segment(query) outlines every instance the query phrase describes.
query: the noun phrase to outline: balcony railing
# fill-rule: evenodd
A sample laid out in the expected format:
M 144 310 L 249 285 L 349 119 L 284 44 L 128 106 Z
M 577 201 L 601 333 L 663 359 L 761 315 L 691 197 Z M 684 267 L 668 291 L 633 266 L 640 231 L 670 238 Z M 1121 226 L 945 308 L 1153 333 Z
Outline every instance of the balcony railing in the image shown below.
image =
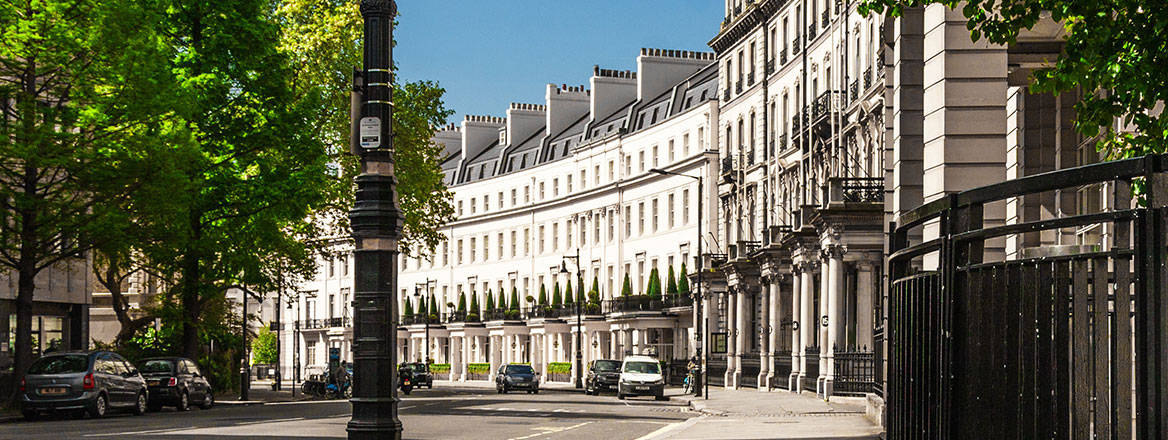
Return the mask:
M 467 322 L 467 312 L 463 311 L 453 311 L 446 314 L 444 322 L 450 323 L 455 322 Z
M 765 74 L 768 75 L 773 74 L 775 70 L 775 63 L 774 59 L 771 59 L 766 61 L 765 66 Z
M 799 53 L 801 46 L 801 40 L 798 36 L 793 39 L 791 51 L 792 57 L 793 57 Z
M 780 53 L 779 64 L 782 65 L 786 65 L 788 61 L 788 52 L 787 48 L 783 48 L 782 52 Z
M 808 25 L 808 27 L 807 40 L 810 41 L 815 39 L 817 30 L 818 30 L 818 26 L 816 23 L 812 23 Z
M 858 80 L 852 80 L 849 87 L 850 97 L 850 101 L 854 101 L 858 99 L 858 91 L 859 85 Z
M 865 91 L 871 87 L 873 79 L 872 76 L 872 68 L 868 67 L 865 71 L 863 77 L 864 84 L 863 86 Z
M 483 315 L 483 320 L 486 321 L 511 320 L 520 320 L 527 317 L 520 310 L 504 309 L 497 308 L 485 311 Z
M 792 129 L 793 137 L 799 136 L 802 128 L 801 123 L 801 116 L 797 111 L 792 118 Z
M 822 11 L 821 15 L 821 19 L 822 27 L 826 29 L 829 25 L 830 23 L 829 10 L 826 9 Z
M 694 300 L 692 296 L 678 294 L 680 295 L 667 295 L 662 300 L 664 309 L 665 308 L 692 307 Z
M 736 82 L 735 89 L 735 93 L 740 94 L 742 93 L 743 89 L 743 84 L 741 79 L 737 81 Z
M 731 99 L 731 89 L 727 87 L 724 91 L 723 100 L 726 101 L 730 101 Z
M 754 84 L 755 76 L 755 72 L 752 71 L 747 74 L 747 86 L 750 86 Z
M 653 299 L 645 295 L 636 295 L 634 296 L 620 297 L 615 299 L 603 301 L 603 307 L 604 313 L 620 313 L 643 312 L 651 312 L 660 311 L 665 307 L 665 302 L 660 298 Z
M 428 316 L 417 314 L 413 315 L 402 317 L 402 325 L 408 325 L 435 324 L 439 324 L 443 321 L 440 316 L 436 314 L 432 314 Z
M 880 203 L 884 201 L 884 179 L 880 177 L 834 177 L 828 179 L 828 202 L 856 203 Z
M 779 151 L 785 150 L 788 146 L 788 136 L 785 132 L 778 137 L 777 146 Z
M 839 394 L 854 395 L 862 395 L 873 392 L 876 379 L 874 357 L 873 352 L 865 349 L 857 350 L 834 351 L 835 376 L 834 392 Z
M 825 91 L 816 98 L 813 108 L 813 119 L 818 120 L 830 114 L 830 112 L 835 111 L 839 108 L 838 97 L 839 99 L 839 92 L 833 91 Z
M 755 149 L 751 146 L 746 152 L 745 154 L 746 158 L 747 166 L 753 165 L 755 161 Z

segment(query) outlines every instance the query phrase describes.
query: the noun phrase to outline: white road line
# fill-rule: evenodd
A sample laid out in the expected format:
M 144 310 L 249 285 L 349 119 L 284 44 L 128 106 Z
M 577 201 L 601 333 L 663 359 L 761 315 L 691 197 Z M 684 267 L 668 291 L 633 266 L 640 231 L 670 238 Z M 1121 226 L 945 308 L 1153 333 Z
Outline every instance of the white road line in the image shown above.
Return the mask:
M 523 440 L 540 436 L 567 431 L 584 426 L 591 423 L 591 421 L 585 422 L 576 425 L 565 427 L 538 427 L 532 429 L 543 430 L 544 432 L 508 439 L 511 440 Z
M 176 431 L 180 431 L 194 428 L 193 425 L 192 427 L 170 428 L 150 430 L 126 432 L 90 434 L 86 434 L 81 437 L 101 437 L 124 436 L 128 436 L 148 434 L 162 433 Z
M 265 420 L 259 420 L 247 422 L 237 423 L 236 426 L 249 425 L 284 422 L 293 421 L 304 420 L 304 417 L 296 417 L 292 418 L 279 419 Z
M 415 407 L 416 406 L 402 406 L 404 407 L 400 407 L 397 409 L 402 410 L 407 409 Z
M 703 414 L 702 416 L 696 417 L 680 422 L 668 424 L 657 430 L 643 436 L 635 440 L 652 440 L 662 438 L 669 438 L 666 434 L 687 428 L 697 423 L 702 419 L 707 418 Z

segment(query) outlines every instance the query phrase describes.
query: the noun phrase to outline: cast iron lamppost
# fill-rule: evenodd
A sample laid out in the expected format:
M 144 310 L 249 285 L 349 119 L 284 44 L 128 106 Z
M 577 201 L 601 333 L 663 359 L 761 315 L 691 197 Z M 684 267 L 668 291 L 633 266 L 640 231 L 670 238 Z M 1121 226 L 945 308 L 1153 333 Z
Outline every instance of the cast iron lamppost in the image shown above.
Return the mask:
M 696 311 L 695 330 L 700 330 L 696 327 L 701 326 L 700 331 L 696 331 L 699 344 L 696 349 L 698 357 L 702 358 L 702 380 L 704 384 L 704 395 L 708 400 L 708 376 L 707 372 L 708 358 L 708 322 L 703 321 L 705 304 L 702 292 L 702 280 L 704 261 L 702 241 L 703 205 L 704 194 L 702 176 L 693 176 L 656 168 L 649 170 L 659 175 L 684 177 L 696 180 L 698 184 L 698 201 L 697 248 L 698 258 L 697 271 L 698 275 L 697 290 L 694 307 Z M 704 350 L 702 346 L 703 342 L 706 346 Z
M 577 320 L 576 326 L 575 343 L 577 349 L 575 353 L 575 388 L 579 389 L 583 388 L 582 377 L 582 348 L 581 344 L 582 322 L 582 309 L 581 298 L 577 297 L 574 302 Z M 575 262 L 578 282 L 577 289 L 582 289 L 582 269 L 579 256 L 579 250 L 577 247 L 575 256 L 564 256 L 562 260 L 571 260 Z M 566 261 L 562 261 L 560 273 L 567 275 Z M 569 292 L 569 295 L 574 295 L 574 292 Z
M 364 22 L 364 69 L 354 80 L 354 93 L 359 95 L 360 119 L 354 124 L 351 151 L 360 156 L 360 174 L 356 178 L 356 200 L 350 214 L 351 229 L 355 244 L 354 259 L 354 318 L 352 418 L 347 425 L 349 439 L 401 439 L 402 427 L 398 414 L 399 401 L 396 396 L 397 372 L 397 335 L 398 313 L 396 305 L 398 243 L 402 230 L 402 218 L 397 199 L 392 136 L 392 27 L 397 5 L 393 0 L 361 0 L 360 9 Z
M 430 361 L 430 339 L 429 335 L 430 321 L 430 315 L 435 312 L 428 309 L 428 305 L 426 305 L 427 308 L 423 320 L 425 327 L 425 348 L 423 352 L 423 362 L 428 368 Z M 427 292 L 431 297 L 433 294 L 429 292 L 429 286 L 431 282 L 435 282 L 438 281 L 427 278 L 425 283 L 415 283 L 415 288 L 414 297 L 420 301 L 419 309 L 423 308 L 422 304 L 425 301 L 426 295 L 422 295 L 421 289 L 425 288 Z

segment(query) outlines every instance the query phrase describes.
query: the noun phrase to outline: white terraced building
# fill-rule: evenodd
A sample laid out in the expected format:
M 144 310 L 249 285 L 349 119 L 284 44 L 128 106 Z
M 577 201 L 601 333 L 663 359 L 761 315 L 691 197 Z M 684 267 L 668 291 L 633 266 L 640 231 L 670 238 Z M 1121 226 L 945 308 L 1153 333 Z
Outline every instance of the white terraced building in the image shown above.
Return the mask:
M 711 128 L 718 126 L 717 69 L 712 53 L 644 48 L 637 59 L 637 72 L 594 68 L 589 87 L 547 85 L 546 104 L 511 104 L 504 117 L 470 116 L 439 131 L 434 139 L 445 147 L 444 169 L 458 217 L 445 227 L 446 240 L 427 258 L 403 258 L 398 286 L 401 300 L 408 299 L 417 311 L 420 299 L 433 295 L 441 316 L 429 325 L 429 356 L 439 363 L 451 363 L 452 380 L 487 379 L 466 370 L 469 363 L 488 363 L 495 367 L 508 362 L 529 362 L 546 375 L 549 362 L 573 362 L 578 328 L 581 333 L 583 361 L 649 352 L 664 360 L 688 358 L 694 351 L 693 312 L 689 298 L 642 299 L 653 268 L 658 269 L 664 291 L 670 270 L 680 278 L 683 262 L 691 269 L 698 254 L 698 223 L 710 232 L 715 217 L 712 208 L 700 213 L 698 176 L 706 180 L 705 207 L 714 206 L 717 153 Z M 323 262 L 318 279 L 303 286 L 294 307 L 285 310 L 283 374 L 291 378 L 291 368 L 325 365 L 328 347 L 341 348 L 343 359 L 350 359 L 351 330 L 349 298 L 352 282 L 348 256 Z M 534 307 L 543 285 L 550 304 L 555 287 L 577 289 L 581 278 L 587 291 L 597 283 L 600 304 L 581 307 L 578 323 L 576 309 Z M 399 360 L 422 360 L 426 355 L 426 325 L 421 317 L 405 318 L 399 330 Z M 488 291 L 496 301 L 503 292 L 510 303 L 513 288 L 519 294 L 519 313 L 485 309 Z M 478 317 L 457 311 L 460 296 L 469 308 L 472 295 L 481 311 Z M 633 300 L 615 300 L 626 276 L 631 280 Z M 707 234 L 706 252 L 717 247 L 713 234 Z M 299 361 L 293 353 L 293 338 L 299 338 Z M 338 250 L 350 245 L 347 240 L 337 240 Z M 568 380 L 570 375 L 550 375 L 551 379 Z M 653 173 L 654 168 L 685 176 Z

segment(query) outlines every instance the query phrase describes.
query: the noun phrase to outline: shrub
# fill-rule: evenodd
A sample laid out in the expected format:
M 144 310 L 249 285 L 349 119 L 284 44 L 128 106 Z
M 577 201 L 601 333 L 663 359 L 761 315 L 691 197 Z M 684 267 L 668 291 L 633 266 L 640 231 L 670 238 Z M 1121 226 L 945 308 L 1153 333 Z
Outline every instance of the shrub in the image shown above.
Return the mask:
M 632 291 L 631 280 L 628 273 L 626 271 L 622 285 L 621 294 L 622 297 L 627 297 L 631 295 Z
M 460 293 L 458 302 L 457 311 L 465 313 L 467 309 L 466 297 L 464 293 Z
M 510 300 L 509 306 L 510 310 L 515 311 L 517 315 L 520 310 L 520 305 L 519 296 L 516 288 L 513 287 Z
M 678 296 L 678 286 L 676 280 L 675 274 L 672 266 L 669 266 L 667 277 L 667 281 L 665 293 L 670 297 Z
M 430 371 L 433 373 L 446 373 L 450 372 L 451 364 L 447 363 L 441 364 L 430 364 Z
M 684 262 L 681 264 L 680 275 L 678 282 L 678 294 L 681 296 L 686 297 L 690 296 L 690 288 L 687 273 L 686 265 Z
M 551 306 L 555 307 L 560 307 L 563 303 L 563 297 L 559 286 L 557 281 L 554 286 Z
M 559 373 L 571 373 L 572 363 L 570 362 L 549 362 L 548 365 L 548 374 Z
M 491 372 L 491 364 L 487 363 L 467 363 L 467 373 L 475 374 L 476 373 L 480 374 L 487 373 Z
M 592 315 L 601 314 L 601 307 L 599 304 L 590 302 L 585 305 L 585 313 Z
M 510 309 L 512 310 L 507 310 L 504 314 L 506 319 L 509 320 L 516 320 L 520 319 L 520 311 L 515 309 Z

